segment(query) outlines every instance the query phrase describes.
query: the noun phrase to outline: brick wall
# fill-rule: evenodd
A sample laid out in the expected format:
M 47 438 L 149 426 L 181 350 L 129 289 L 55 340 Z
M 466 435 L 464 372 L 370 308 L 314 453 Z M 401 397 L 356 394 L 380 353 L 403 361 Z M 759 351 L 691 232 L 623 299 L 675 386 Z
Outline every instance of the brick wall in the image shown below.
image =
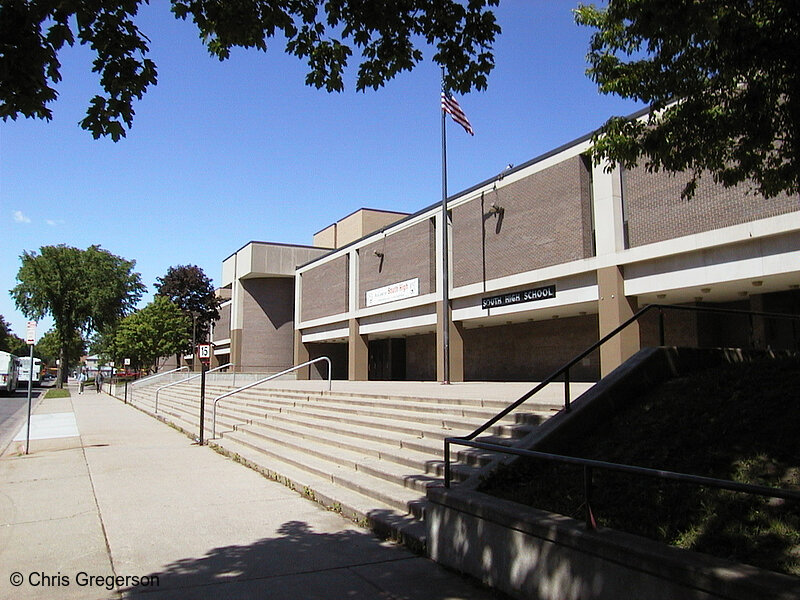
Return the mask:
M 410 381 L 436 381 L 436 336 L 433 334 L 425 334 L 423 335 L 417 335 L 406 338 L 406 379 Z
M 290 367 L 293 361 L 293 350 L 294 332 L 293 313 L 294 283 L 291 278 L 266 278 L 242 280 L 244 321 L 247 325 L 242 332 L 242 344 L 241 365 L 244 370 L 257 371 L 277 371 Z
M 453 231 L 453 277 L 455 287 L 505 276 L 588 257 L 592 254 L 591 231 L 591 180 L 585 161 L 578 155 L 565 161 L 457 207 L 452 211 Z M 490 209 L 493 201 L 504 210 L 499 214 L 493 214 Z
M 475 381 L 540 381 L 598 340 L 598 323 L 597 314 L 575 317 L 464 330 L 464 335 L 465 379 Z M 580 363 L 571 370 L 571 380 L 596 381 L 599 377 L 599 354 L 595 352 L 587 358 L 588 364 Z
M 332 375 L 332 379 L 339 380 L 347 380 L 348 374 L 348 347 L 346 343 L 310 343 L 306 345 L 309 353 L 309 360 L 311 360 L 325 356 L 331 360 Z M 316 380 L 327 379 L 327 363 L 322 362 L 311 365 L 310 379 Z
M 314 319 L 346 312 L 348 308 L 348 259 L 346 255 L 320 265 L 302 273 L 302 284 L 301 313 L 303 321 Z
M 219 309 L 220 319 L 215 322 L 214 331 L 214 340 L 230 339 L 231 308 L 231 304 L 228 305 L 224 306 Z
M 678 237 L 712 230 L 800 210 L 799 198 L 782 195 L 768 200 L 749 191 L 749 186 L 743 185 L 732 188 L 726 188 L 714 183 L 710 175 L 706 175 L 700 180 L 694 197 L 690 200 L 681 200 L 680 195 L 689 177 L 684 175 L 673 175 L 664 172 L 648 173 L 642 167 L 623 172 L 623 197 L 628 223 L 629 246 L 634 247 Z
M 359 250 L 359 306 L 363 308 L 366 304 L 366 291 L 415 278 L 419 278 L 419 294 L 423 295 L 435 291 L 435 229 L 433 220 L 429 219 L 414 225 L 399 232 L 385 237 Z M 375 254 L 376 251 L 384 255 L 382 257 Z

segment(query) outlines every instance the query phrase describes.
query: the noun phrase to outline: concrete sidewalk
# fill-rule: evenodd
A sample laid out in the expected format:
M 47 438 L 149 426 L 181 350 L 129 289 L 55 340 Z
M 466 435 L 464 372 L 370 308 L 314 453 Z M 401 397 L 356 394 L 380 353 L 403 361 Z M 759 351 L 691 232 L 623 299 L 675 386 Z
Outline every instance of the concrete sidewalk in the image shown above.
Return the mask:
M 46 439 L 31 439 L 30 455 L 24 456 L 24 443 L 14 442 L 0 459 L 0 598 L 26 599 L 111 598 L 183 599 L 218 598 L 320 599 L 483 599 L 497 596 L 397 546 L 377 540 L 371 534 L 292 491 L 204 447 L 193 445 L 184 435 L 109 396 L 91 391 L 79 396 L 74 388 L 71 398 L 42 400 L 35 411 L 49 427 Z M 78 435 L 68 429 L 73 413 Z

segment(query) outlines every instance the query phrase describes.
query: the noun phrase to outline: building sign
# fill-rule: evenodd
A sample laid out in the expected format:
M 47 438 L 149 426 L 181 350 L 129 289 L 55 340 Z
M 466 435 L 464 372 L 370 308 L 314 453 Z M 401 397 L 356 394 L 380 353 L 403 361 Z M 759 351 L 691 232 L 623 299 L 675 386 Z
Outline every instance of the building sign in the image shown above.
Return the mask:
M 397 300 L 418 296 L 419 294 L 419 279 L 416 278 L 372 290 L 366 292 L 366 306 L 369 307 Z
M 556 297 L 556 285 L 550 285 L 528 290 L 513 292 L 496 296 L 482 298 L 482 309 L 486 309 L 499 307 L 521 303 L 548 299 Z

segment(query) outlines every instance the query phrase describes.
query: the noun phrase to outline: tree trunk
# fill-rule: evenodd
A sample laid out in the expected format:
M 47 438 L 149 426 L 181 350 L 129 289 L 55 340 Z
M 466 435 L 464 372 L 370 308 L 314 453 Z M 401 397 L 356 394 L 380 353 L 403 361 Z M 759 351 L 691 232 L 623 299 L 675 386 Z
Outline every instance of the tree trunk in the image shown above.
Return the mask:
M 59 351 L 59 359 L 57 375 L 57 388 L 63 389 L 64 385 L 66 382 L 66 375 L 67 375 L 65 367 L 66 351 L 62 342 Z

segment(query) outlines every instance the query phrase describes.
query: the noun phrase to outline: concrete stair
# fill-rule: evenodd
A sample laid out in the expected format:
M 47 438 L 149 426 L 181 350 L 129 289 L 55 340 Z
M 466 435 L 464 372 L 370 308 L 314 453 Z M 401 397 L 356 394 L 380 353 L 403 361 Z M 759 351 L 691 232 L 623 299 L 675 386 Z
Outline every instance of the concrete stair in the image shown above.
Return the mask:
M 323 505 L 420 551 L 424 549 L 425 488 L 442 484 L 444 437 L 467 435 L 509 404 L 508 400 L 377 395 L 351 392 L 322 392 L 254 387 L 218 401 L 216 420 L 216 436 L 212 438 L 213 399 L 233 389 L 217 383 L 206 385 L 205 438 L 215 449 L 292 488 Z M 199 434 L 199 383 L 194 381 L 160 390 L 155 412 L 155 385 L 138 388 L 129 398 L 132 404 L 196 438 Z M 527 434 L 561 409 L 560 399 L 534 402 L 490 428 L 480 439 L 506 445 Z M 453 446 L 452 477 L 459 482 L 492 460 L 494 453 Z

